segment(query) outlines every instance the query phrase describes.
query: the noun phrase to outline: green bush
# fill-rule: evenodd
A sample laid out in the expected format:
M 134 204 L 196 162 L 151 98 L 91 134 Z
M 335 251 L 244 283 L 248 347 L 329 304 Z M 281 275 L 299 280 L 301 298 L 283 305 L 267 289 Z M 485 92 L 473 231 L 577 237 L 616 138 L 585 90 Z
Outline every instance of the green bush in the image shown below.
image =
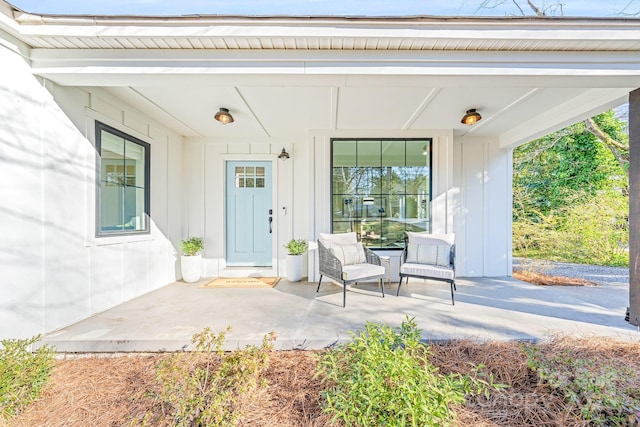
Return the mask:
M 537 374 L 539 378 L 564 395 L 566 401 L 573 405 L 574 409 L 589 425 L 598 426 L 625 426 L 640 425 L 640 392 L 634 383 L 637 373 L 627 368 L 618 368 L 595 360 L 577 357 L 570 349 L 564 349 L 560 354 L 549 356 L 535 346 L 525 344 L 524 348 L 529 368 Z
M 329 387 L 323 392 L 325 412 L 331 414 L 334 422 L 339 421 L 348 426 L 443 426 L 451 424 L 455 416 L 452 406 L 464 403 L 467 395 L 473 393 L 489 393 L 489 384 L 482 380 L 458 374 L 442 375 L 429 361 L 430 349 L 419 341 L 421 334 L 413 319 L 406 319 L 397 332 L 388 326 L 367 322 L 364 330 L 349 342 L 327 352 L 319 362 L 317 374 Z
M 36 336 L 29 339 L 19 340 L 2 340 L 0 352 L 0 413 L 5 417 L 11 417 L 16 415 L 20 412 L 30 403 L 39 397 L 51 374 L 54 364 L 54 358 L 55 354 L 52 348 L 46 345 L 33 352 L 28 349 L 41 337 Z
M 587 264 L 621 266 L 628 266 L 629 261 L 628 248 L 629 231 L 628 226 L 628 198 L 615 192 L 604 192 L 593 197 L 583 194 L 575 196 L 577 200 L 547 215 L 538 215 L 534 220 L 523 216 L 513 223 L 513 249 L 516 256 Z

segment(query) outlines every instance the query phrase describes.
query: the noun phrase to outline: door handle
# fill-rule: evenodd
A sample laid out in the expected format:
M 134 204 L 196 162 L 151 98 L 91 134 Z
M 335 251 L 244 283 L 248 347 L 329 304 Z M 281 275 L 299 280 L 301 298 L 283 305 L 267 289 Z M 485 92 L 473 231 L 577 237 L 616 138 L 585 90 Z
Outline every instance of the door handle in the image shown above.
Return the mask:
M 272 234 L 272 227 L 273 219 L 270 215 L 269 217 L 269 233 Z

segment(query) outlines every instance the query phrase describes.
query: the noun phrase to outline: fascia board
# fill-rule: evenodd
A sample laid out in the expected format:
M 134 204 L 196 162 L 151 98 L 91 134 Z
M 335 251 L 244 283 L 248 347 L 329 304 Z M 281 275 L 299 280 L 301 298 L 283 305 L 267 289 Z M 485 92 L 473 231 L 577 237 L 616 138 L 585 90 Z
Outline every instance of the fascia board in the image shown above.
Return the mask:
M 297 67 L 306 74 L 363 74 L 430 75 L 508 76 L 590 76 L 606 74 L 636 76 L 640 70 L 640 54 L 636 52 L 592 52 L 588 54 L 573 52 L 502 52 L 498 53 L 482 52 L 411 52 L 369 51 L 365 52 L 345 51 L 294 51 L 278 50 L 250 51 L 231 51 L 116 49 L 107 50 L 97 49 L 32 49 L 30 55 L 35 68 L 85 67 L 98 66 L 107 68 L 114 67 L 135 67 L 140 69 L 158 67 L 169 73 L 175 72 L 175 68 L 198 70 L 203 73 L 209 67 L 220 71 L 220 67 L 249 67 L 243 73 L 253 73 L 251 67 L 256 65 L 283 69 L 288 66 Z

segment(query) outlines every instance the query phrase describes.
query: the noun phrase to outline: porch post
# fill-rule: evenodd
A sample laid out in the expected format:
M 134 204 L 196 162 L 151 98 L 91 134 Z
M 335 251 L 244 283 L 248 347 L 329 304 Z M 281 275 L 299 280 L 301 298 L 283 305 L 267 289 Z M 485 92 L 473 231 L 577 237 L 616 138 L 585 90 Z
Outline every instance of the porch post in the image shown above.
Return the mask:
M 629 247 L 630 264 L 629 267 L 630 271 L 629 280 L 629 319 L 630 323 L 636 326 L 640 326 L 640 88 L 630 92 L 629 99 L 629 146 L 630 150 L 629 171 Z

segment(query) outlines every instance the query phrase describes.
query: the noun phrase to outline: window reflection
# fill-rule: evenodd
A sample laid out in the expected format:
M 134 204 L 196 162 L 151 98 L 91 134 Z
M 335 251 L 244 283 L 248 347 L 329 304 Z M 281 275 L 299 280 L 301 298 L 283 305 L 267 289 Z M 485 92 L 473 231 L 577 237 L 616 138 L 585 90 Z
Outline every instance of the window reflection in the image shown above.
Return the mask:
M 367 140 L 332 140 L 332 229 L 334 233 L 355 231 L 365 245 L 375 248 L 400 248 L 404 246 L 405 231 L 430 231 L 431 171 L 431 139 L 409 140 L 402 139 L 382 140 L 365 139 Z

